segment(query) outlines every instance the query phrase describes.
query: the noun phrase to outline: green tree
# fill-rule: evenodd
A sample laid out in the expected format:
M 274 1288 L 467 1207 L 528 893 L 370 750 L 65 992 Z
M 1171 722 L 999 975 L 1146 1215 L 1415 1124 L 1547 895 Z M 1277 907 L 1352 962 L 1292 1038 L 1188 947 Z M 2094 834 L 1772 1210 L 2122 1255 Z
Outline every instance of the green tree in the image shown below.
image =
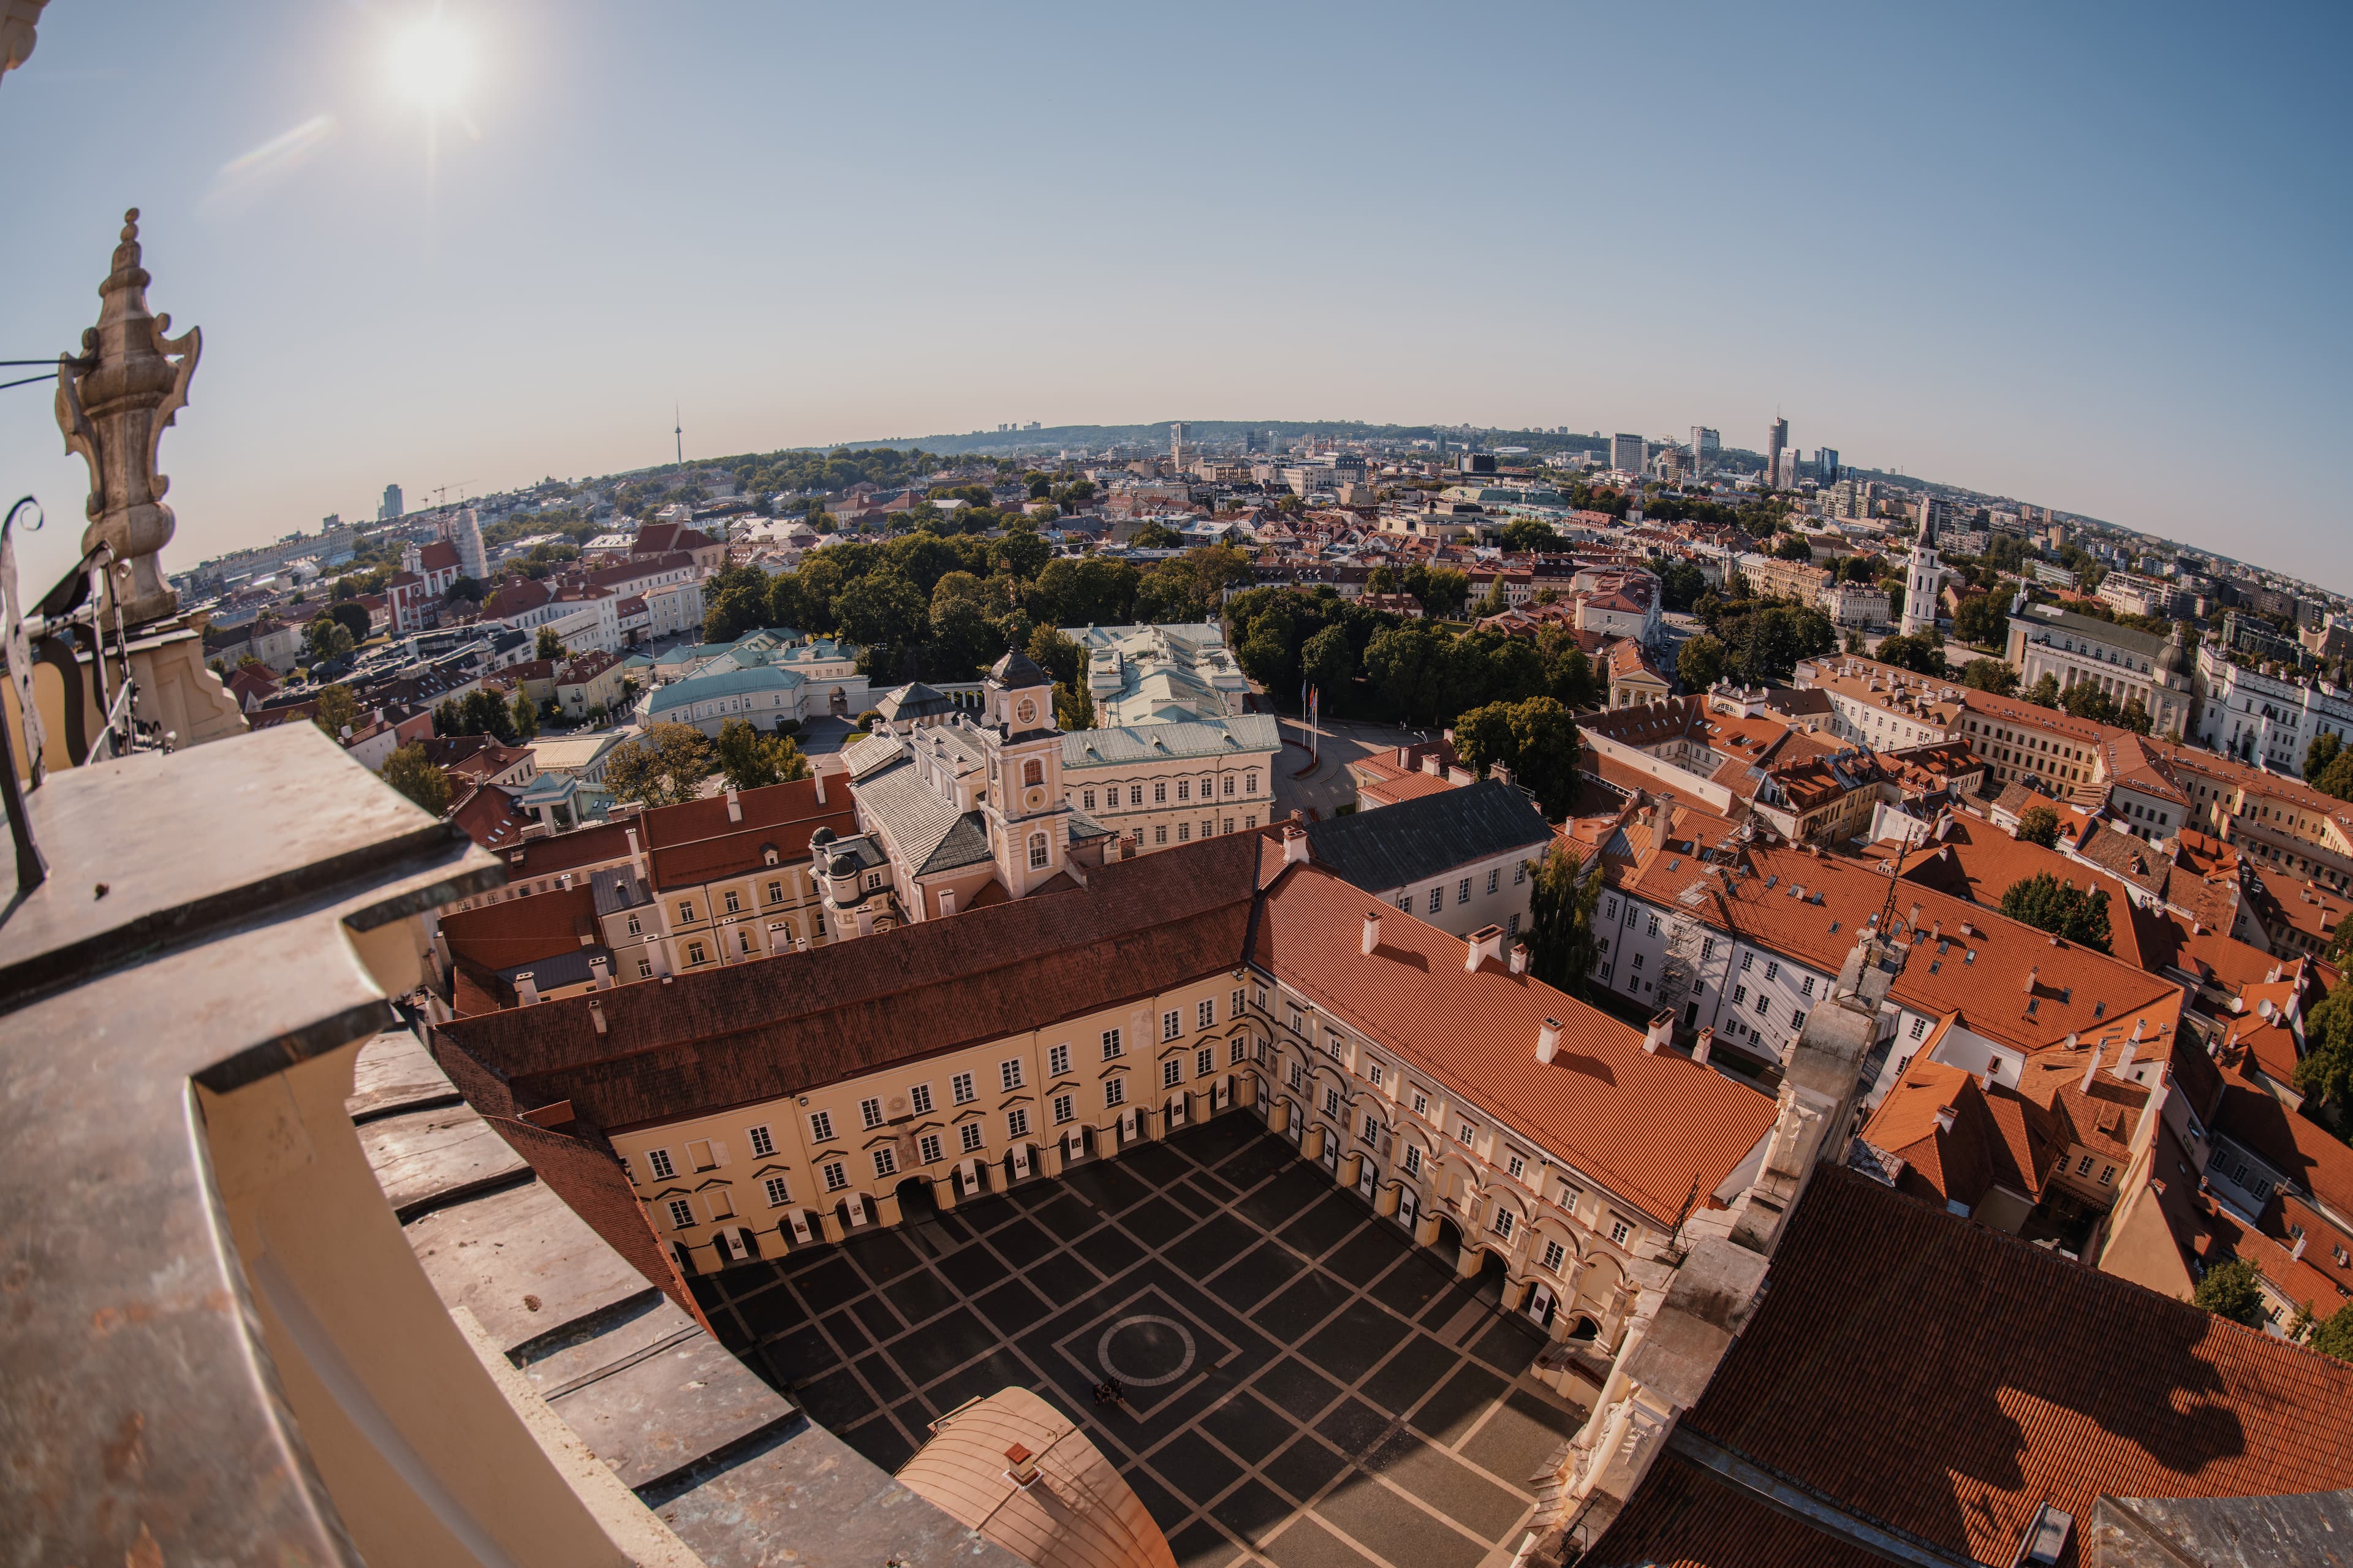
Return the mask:
M 2008 602 L 1989 592 L 1963 595 L 1956 608 L 1953 618 L 1954 637 L 1958 641 L 1982 647 L 1999 647 L 2006 640 L 2008 626 Z
M 2046 871 L 2014 882 L 2002 895 L 1999 908 L 2004 916 L 2106 953 L 2110 950 L 2111 933 L 2106 889 L 2094 889 L 2087 892 L 2063 882 Z
M 1020 584 L 1033 579 L 1051 556 L 1051 546 L 1033 528 L 1013 527 L 990 546 L 996 567 Z
M 2066 688 L 2061 695 L 2060 705 L 2073 716 L 2099 723 L 2114 724 L 2118 717 L 2118 710 L 2113 699 L 2093 680 L 2084 679 Z
M 2021 840 L 2048 848 L 2055 847 L 2060 824 L 2055 811 L 2049 806 L 2036 805 L 2022 813 L 2019 819 L 2016 837 Z
M 348 627 L 336 618 L 323 614 L 311 620 L 304 627 L 304 638 L 310 658 L 315 663 L 347 656 L 353 650 L 355 640 Z
M 339 738 L 346 725 L 356 730 L 362 722 L 362 714 L 355 699 L 349 689 L 340 683 L 322 688 L 317 695 L 313 721 L 319 729 L 332 738 Z
M 2002 696 L 2015 695 L 2019 683 L 2019 672 L 2004 661 L 1989 658 L 1978 658 L 1968 661 L 1963 668 L 1962 682 L 1970 688 Z
M 1596 955 L 1593 919 L 1605 879 L 1599 874 L 1587 876 L 1578 855 L 1568 847 L 1556 840 L 1536 868 L 1531 892 L 1529 973 L 1538 980 L 1573 997 L 1582 997 Z
M 1679 613 L 1690 610 L 1708 589 L 1704 574 L 1697 565 L 1689 560 L 1678 558 L 1665 563 L 1660 570 L 1662 608 Z
M 1083 683 L 1074 686 L 1058 681 L 1053 688 L 1053 700 L 1057 726 L 1067 734 L 1095 728 L 1096 719 L 1091 692 Z
M 2209 1266 L 2194 1289 L 2193 1304 L 2211 1313 L 2257 1330 L 2263 1327 L 2267 1320 L 2262 1288 L 2262 1275 L 2256 1264 L 2250 1259 L 2232 1258 Z
M 1183 534 L 1174 528 L 1156 521 L 1146 523 L 1133 538 L 1132 542 L 1135 547 L 1145 549 L 1171 549 L 1181 548 L 1185 542 Z
M 2050 710 L 2057 710 L 2061 707 L 2060 691 L 2055 674 L 2046 671 L 2034 685 L 2023 693 L 2024 700 Z
M 1427 614 L 1434 618 L 1446 619 L 1461 616 L 1469 596 L 1470 584 L 1467 574 L 1452 568 L 1442 567 L 1424 569 L 1418 566 L 1408 571 L 1409 591 L 1420 600 Z M 1411 585 L 1415 572 L 1421 572 L 1421 585 L 1418 590 Z
M 538 630 L 535 640 L 534 658 L 552 661 L 565 658 L 566 651 L 563 642 L 552 626 L 543 626 Z
M 1364 591 L 1369 595 L 1381 595 L 1394 594 L 1399 591 L 1399 581 L 1397 572 L 1389 564 L 1376 564 L 1368 571 Z
M 1304 679 L 1327 693 L 1327 702 L 1345 691 L 1354 678 L 1356 660 L 1345 627 L 1336 623 L 1327 626 L 1306 639 L 1300 650 Z
M 620 742 L 608 755 L 605 783 L 617 800 L 637 802 L 649 807 L 682 803 L 697 797 L 702 782 L 714 768 L 710 741 L 699 731 L 689 725 L 665 722 L 649 725 L 637 740 Z
M 2304 1014 L 2305 1052 L 2293 1071 L 2295 1087 L 2307 1096 L 2317 1098 L 2339 1108 L 2353 1106 L 2353 985 L 2340 984 Z
M 1503 548 L 1510 552 L 1546 552 L 1556 549 L 1560 542 L 1558 534 L 1549 522 L 1540 519 L 1521 518 L 1513 520 L 1504 526 L 1501 537 Z
M 1548 818 L 1556 820 L 1564 816 L 1576 792 L 1581 740 L 1568 710 L 1551 697 L 1534 697 L 1519 702 L 1489 704 L 1460 712 L 1453 726 L 1458 752 L 1467 765 L 1482 776 L 1498 763 L 1509 768 L 1515 782 L 1534 795 Z
M 365 642 L 372 634 L 371 618 L 366 609 L 356 603 L 347 600 L 331 605 L 324 613 L 346 628 L 350 634 L 353 646 Z
M 1725 665 L 1725 649 L 1724 644 L 1714 637 L 1704 634 L 1687 639 L 1677 653 L 1676 675 L 1687 692 L 1703 692 L 1714 687 L 1723 677 Z
M 929 601 L 923 590 L 895 571 L 870 571 L 843 590 L 836 605 L 843 634 L 855 643 L 870 647 L 902 644 L 912 640 L 929 625 Z
M 2305 1341 L 2311 1348 L 2343 1361 L 2353 1361 L 2353 1301 L 2341 1304 L 2329 1317 L 2311 1324 Z
M 766 574 L 750 565 L 730 565 L 722 567 L 704 585 L 705 616 L 702 631 L 705 642 L 728 643 L 767 622 L 772 586 Z M 797 627 L 797 621 L 780 620 L 775 624 Z
M 2314 738 L 2307 747 L 2301 771 L 2306 780 L 2316 780 L 2343 750 L 2342 736 L 2335 731 L 2324 731 Z
M 1810 563 L 1812 556 L 1811 547 L 1806 539 L 1797 534 L 1787 534 L 1780 537 L 1772 552 L 1777 559 L 1796 563 Z
M 381 776 L 391 786 L 437 819 L 448 811 L 452 789 L 447 773 L 429 760 L 422 742 L 412 742 L 395 751 L 387 757 Z
M 1915 637 L 1889 637 L 1881 643 L 1874 656 L 1879 661 L 1920 674 L 1941 677 L 1948 673 L 1942 638 L 1932 630 Z
M 713 759 L 730 787 L 739 790 L 757 788 L 808 777 L 810 763 L 791 737 L 776 731 L 762 731 L 746 720 L 725 720 L 713 749 Z
M 519 685 L 514 694 L 509 714 L 512 732 L 510 744 L 531 739 L 537 733 L 540 721 L 540 709 Z

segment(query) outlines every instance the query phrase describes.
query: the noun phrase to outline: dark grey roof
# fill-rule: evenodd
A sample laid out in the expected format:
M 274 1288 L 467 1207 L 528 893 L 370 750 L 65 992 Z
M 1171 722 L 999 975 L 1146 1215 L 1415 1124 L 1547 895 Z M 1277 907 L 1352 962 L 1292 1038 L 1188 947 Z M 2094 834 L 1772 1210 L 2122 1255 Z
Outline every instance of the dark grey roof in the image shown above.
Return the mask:
M 1049 685 L 1052 679 L 1022 650 L 1017 648 L 1008 652 L 990 668 L 989 677 L 1001 687 L 1011 689 Z
M 1372 892 L 1385 892 L 1440 876 L 1457 867 L 1519 849 L 1540 849 L 1548 844 L 1552 832 L 1531 797 L 1515 786 L 1488 779 L 1471 785 L 1310 825 L 1307 829 L 1313 856 L 1355 887 Z
M 902 760 L 857 784 L 857 800 L 918 877 L 951 869 L 991 858 L 986 829 L 978 811 L 962 812 L 915 774 L 913 764 Z
M 952 711 L 956 705 L 939 691 L 920 683 L 913 683 L 886 693 L 875 705 L 887 721 L 911 720 Z

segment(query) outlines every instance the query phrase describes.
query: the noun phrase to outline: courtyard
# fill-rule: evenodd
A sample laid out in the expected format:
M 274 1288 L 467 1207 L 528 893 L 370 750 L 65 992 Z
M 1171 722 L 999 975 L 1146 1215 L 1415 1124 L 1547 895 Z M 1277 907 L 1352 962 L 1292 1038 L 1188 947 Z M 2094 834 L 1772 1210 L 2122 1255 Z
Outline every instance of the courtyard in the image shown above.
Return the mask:
M 1232 1112 L 1195 1129 L 941 1212 L 826 1247 L 694 1278 L 693 1286 L 719 1336 L 823 1425 L 883 1468 L 895 1470 L 923 1442 L 937 1415 L 1010 1384 L 1031 1389 L 1074 1416 L 1145 1502 L 1186 1568 L 1269 1563 L 1283 1568 L 1472 1568 L 1509 1563 L 1534 1503 L 1535 1478 L 1585 1415 L 1527 1374 L 1544 1342 L 1535 1327 L 1478 1292 L 1246 1112 Z M 1089 1391 L 1108 1375 L 1125 1387 L 1123 1405 L 1096 1405 Z

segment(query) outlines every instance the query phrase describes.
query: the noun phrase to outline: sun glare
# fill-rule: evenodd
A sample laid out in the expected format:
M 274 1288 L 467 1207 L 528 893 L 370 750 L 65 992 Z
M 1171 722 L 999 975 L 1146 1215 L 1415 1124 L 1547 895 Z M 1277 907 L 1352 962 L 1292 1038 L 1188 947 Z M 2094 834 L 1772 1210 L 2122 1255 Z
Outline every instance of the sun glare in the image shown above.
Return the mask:
M 388 65 L 395 88 L 419 108 L 431 111 L 452 110 L 472 74 L 474 60 L 470 42 L 464 32 L 437 13 L 416 18 L 394 36 Z

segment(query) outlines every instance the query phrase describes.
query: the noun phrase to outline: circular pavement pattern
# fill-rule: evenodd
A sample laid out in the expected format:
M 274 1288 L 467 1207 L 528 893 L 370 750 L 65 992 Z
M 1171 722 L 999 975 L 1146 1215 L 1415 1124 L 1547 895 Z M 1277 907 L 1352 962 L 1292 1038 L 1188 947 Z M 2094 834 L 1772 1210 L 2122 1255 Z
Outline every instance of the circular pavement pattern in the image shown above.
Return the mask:
M 1107 1374 L 1126 1384 L 1141 1388 L 1157 1387 L 1175 1382 L 1193 1367 L 1197 1353 L 1194 1337 L 1182 1322 L 1156 1314 L 1138 1314 L 1119 1319 L 1104 1330 L 1097 1343 L 1097 1360 Z M 1171 1370 L 1149 1376 L 1130 1373 L 1113 1360 L 1111 1349 L 1113 1339 L 1128 1330 L 1156 1328 L 1172 1331 L 1182 1346 L 1182 1355 Z M 1174 1348 L 1166 1332 L 1146 1332 L 1136 1348 L 1149 1365 L 1166 1365 Z

